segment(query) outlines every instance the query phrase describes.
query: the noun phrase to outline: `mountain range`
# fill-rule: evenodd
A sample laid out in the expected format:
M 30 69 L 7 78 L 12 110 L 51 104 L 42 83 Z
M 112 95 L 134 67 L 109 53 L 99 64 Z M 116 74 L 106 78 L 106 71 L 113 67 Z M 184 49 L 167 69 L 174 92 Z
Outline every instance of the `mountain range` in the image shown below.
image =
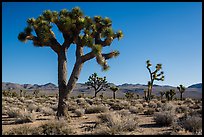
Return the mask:
M 54 84 L 52 83 L 48 83 L 43 85 L 33 84 L 35 85 L 29 84 L 20 84 L 8 82 L 2 82 L 2 90 L 19 90 L 21 89 L 30 91 L 38 89 L 39 90 L 44 91 L 48 91 L 46 92 L 52 91 L 56 92 L 58 91 L 58 87 Z M 115 86 L 119 87 L 119 91 L 117 91 L 117 95 L 120 97 L 124 97 L 124 94 L 127 92 L 134 92 L 138 94 L 143 96 L 144 92 L 142 91 L 147 90 L 147 85 L 139 84 L 130 84 L 126 83 L 121 85 L 116 85 L 112 83 L 109 83 L 110 86 Z M 190 86 L 187 87 L 185 92 L 184 97 L 201 98 L 202 98 L 202 83 L 197 83 L 199 84 L 194 84 Z M 77 95 L 83 93 L 84 93 L 88 95 L 93 95 L 94 93 L 93 89 L 88 89 L 87 86 L 83 83 L 77 83 L 75 89 L 74 87 L 74 92 L 70 93 L 73 95 Z M 171 89 L 175 89 L 177 93 L 178 92 L 177 88 L 172 86 L 166 85 L 153 85 L 153 93 L 158 96 L 160 91 L 166 91 Z M 106 91 L 101 91 L 101 93 L 103 93 L 109 96 L 112 96 L 112 91 L 109 90 L 111 89 L 106 89 Z M 179 93 L 175 96 L 179 97 Z

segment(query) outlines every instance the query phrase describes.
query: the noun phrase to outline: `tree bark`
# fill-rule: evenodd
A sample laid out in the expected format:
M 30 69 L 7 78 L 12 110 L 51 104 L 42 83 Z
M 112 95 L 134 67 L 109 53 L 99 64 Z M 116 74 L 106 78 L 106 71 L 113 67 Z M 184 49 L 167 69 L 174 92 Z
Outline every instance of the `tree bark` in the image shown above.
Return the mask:
M 180 100 L 183 100 L 182 93 L 180 93 Z
M 113 92 L 113 97 L 115 100 L 115 92 Z
M 63 116 L 67 117 L 68 115 L 67 111 L 69 111 L 65 108 L 67 108 L 66 100 L 67 100 L 66 92 L 67 78 L 67 65 L 66 50 L 64 49 L 65 50 L 61 50 L 58 55 L 58 79 L 59 95 L 58 108 L 57 112 L 57 116 L 58 118 L 62 116 Z

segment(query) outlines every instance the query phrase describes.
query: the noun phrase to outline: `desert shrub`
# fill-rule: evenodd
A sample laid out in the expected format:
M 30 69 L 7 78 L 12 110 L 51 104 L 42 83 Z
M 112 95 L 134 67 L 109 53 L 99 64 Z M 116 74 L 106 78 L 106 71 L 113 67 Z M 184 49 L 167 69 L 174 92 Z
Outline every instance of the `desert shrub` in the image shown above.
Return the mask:
M 48 122 L 47 123 L 40 126 L 38 127 L 40 128 L 42 132 L 41 131 L 40 135 L 68 135 L 73 134 L 73 132 L 70 126 L 68 126 L 68 122 L 66 120 L 60 119 L 62 120 L 57 121 L 59 120 L 55 120 Z
M 189 116 L 198 116 L 202 117 L 202 109 L 196 110 L 194 110 L 190 109 L 188 115 Z
M 77 98 L 76 100 L 77 104 L 80 104 L 85 102 L 85 99 L 83 98 Z
M 188 107 L 183 105 L 181 106 L 176 107 L 175 111 L 178 113 L 184 113 L 188 111 Z
M 8 117 L 12 118 L 16 118 L 22 115 L 21 114 L 21 113 L 19 108 L 9 108 L 7 111 L 7 113 Z
M 157 102 L 157 108 L 158 108 L 162 107 L 162 103 L 161 102 Z
M 173 110 L 173 105 L 170 103 L 166 103 L 161 107 L 163 111 L 169 111 Z
M 157 124 L 163 126 L 169 126 L 173 124 L 174 120 L 174 116 L 171 112 L 167 111 L 163 112 L 159 112 L 155 114 L 154 115 L 154 119 L 156 123 Z
M 107 113 L 99 115 L 98 118 L 100 119 L 100 123 L 101 123 L 95 130 L 94 134 L 99 135 L 112 135 L 123 134 L 123 132 L 134 131 L 137 127 L 138 125 L 137 118 L 133 117 L 122 116 L 122 115 L 117 113 L 111 112 L 112 113 Z
M 190 98 L 186 98 L 183 103 L 183 104 L 187 104 L 187 105 L 191 104 L 195 104 L 194 103 L 193 99 Z
M 35 111 L 37 110 L 38 106 L 34 104 L 29 104 L 27 108 L 30 112 Z
M 32 135 L 34 134 L 32 133 L 37 131 L 37 128 L 30 127 L 26 125 L 22 125 L 24 126 L 21 126 L 17 128 L 13 128 L 13 129 L 6 132 L 1 133 L 4 135 Z
M 145 115 L 153 115 L 155 111 L 155 109 L 151 108 L 150 108 L 145 111 L 144 112 Z
M 37 116 L 35 112 L 30 112 L 26 110 L 21 110 L 20 114 L 21 112 L 21 114 L 15 121 L 16 124 L 20 124 L 24 123 L 33 122 L 35 121 Z
M 165 99 L 161 100 L 161 103 L 166 103 L 167 101 L 168 100 Z
M 116 110 L 120 110 L 124 109 L 124 106 L 122 104 L 118 103 L 117 103 L 108 104 L 111 106 L 111 109 Z
M 147 107 L 148 105 L 148 103 L 147 102 L 143 102 L 142 106 L 143 104 L 143 107 Z
M 157 104 L 155 102 L 151 102 L 147 105 L 151 108 L 157 108 Z
M 68 126 L 68 122 L 65 120 L 52 120 L 38 127 L 30 127 L 26 125 L 22 126 L 18 127 L 20 128 L 15 128 L 7 132 L 4 132 L 3 135 L 69 135 L 74 134 L 73 129 Z
M 138 106 L 131 106 L 129 107 L 129 111 L 134 114 L 142 113 L 144 109 L 143 106 L 136 105 Z
M 187 117 L 182 123 L 182 127 L 187 130 L 191 132 L 197 133 L 198 132 L 202 129 L 202 118 L 197 116 L 189 116 L 191 117 Z
M 24 100 L 24 103 L 29 104 L 33 104 L 35 102 L 32 100 Z
M 48 107 L 42 107 L 40 112 L 42 112 L 44 116 L 46 116 L 55 115 L 55 113 L 52 108 Z
M 118 110 L 118 114 L 119 114 L 123 116 L 130 116 L 131 112 L 129 110 L 123 109 L 119 111 Z
M 73 112 L 80 107 L 78 105 L 76 102 L 69 101 L 71 102 L 66 103 L 68 104 L 68 111 L 72 111 Z
M 85 113 L 88 114 L 95 113 L 99 113 L 108 111 L 108 108 L 104 106 L 94 105 L 91 106 L 85 109 Z
M 88 104 L 92 105 L 93 104 L 93 100 L 88 98 L 85 99 L 85 100 Z
M 201 108 L 200 105 L 196 104 L 193 104 L 189 105 L 189 108 L 194 109 L 200 109 Z
M 58 107 L 58 104 L 54 104 L 49 107 L 53 109 L 53 111 L 57 111 Z
M 84 115 L 85 111 L 84 109 L 77 109 L 73 112 L 77 115 L 76 116 L 80 117 Z

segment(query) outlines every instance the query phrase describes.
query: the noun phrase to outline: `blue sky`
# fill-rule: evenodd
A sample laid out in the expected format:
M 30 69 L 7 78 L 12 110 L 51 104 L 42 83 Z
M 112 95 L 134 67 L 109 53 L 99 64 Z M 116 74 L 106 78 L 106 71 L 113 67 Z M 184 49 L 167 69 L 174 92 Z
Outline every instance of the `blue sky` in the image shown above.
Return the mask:
M 113 23 L 113 30 L 122 30 L 125 36 L 121 41 L 115 40 L 110 47 L 108 47 L 103 51 L 119 50 L 121 54 L 119 57 L 108 60 L 110 66 L 110 70 L 105 72 L 101 71 L 101 67 L 96 62 L 94 58 L 84 64 L 78 83 L 84 83 L 92 73 L 97 72 L 100 77 L 106 76 L 108 81 L 117 84 L 130 83 L 134 84 L 138 83 L 142 84 L 146 84 L 149 79 L 149 75 L 145 63 L 149 58 L 153 64 L 152 69 L 158 63 L 162 63 L 165 77 L 165 81 L 154 82 L 155 84 L 176 86 L 180 84 L 187 86 L 196 83 L 202 82 L 202 2 L 177 2 L 175 3 L 169 2 L 123 2 L 66 2 L 18 2 L 2 2 L 2 82 L 11 82 L 23 84 L 27 83 L 34 84 L 43 84 L 51 82 L 57 85 L 57 56 L 50 48 L 38 48 L 33 46 L 31 42 L 23 43 L 17 40 L 18 33 L 22 31 L 26 25 L 26 20 L 31 17 L 37 18 L 43 11 L 47 9 L 59 11 L 65 8 L 69 10 L 78 5 L 83 11 L 85 15 L 92 17 L 98 15 L 111 18 Z M 68 60 L 68 78 L 70 74 L 75 60 L 74 54 L 75 46 L 73 45 L 69 50 L 67 54 Z M 55 31 L 59 42 L 63 41 L 60 32 Z

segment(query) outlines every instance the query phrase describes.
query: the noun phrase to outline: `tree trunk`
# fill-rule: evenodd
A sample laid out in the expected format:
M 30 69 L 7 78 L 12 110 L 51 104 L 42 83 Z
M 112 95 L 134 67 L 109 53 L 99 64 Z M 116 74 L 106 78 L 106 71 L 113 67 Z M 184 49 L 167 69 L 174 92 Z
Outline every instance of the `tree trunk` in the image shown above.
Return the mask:
M 180 95 L 180 100 L 183 100 L 182 93 Z
M 67 111 L 69 111 L 65 108 L 67 108 L 66 100 L 67 98 L 66 94 L 67 78 L 67 65 L 66 52 L 65 50 L 61 50 L 59 54 L 58 55 L 58 79 L 59 95 L 58 108 L 57 112 L 57 116 L 58 118 L 62 116 L 68 117 L 66 116 L 68 116 Z
M 115 92 L 113 92 L 113 97 L 115 100 Z

